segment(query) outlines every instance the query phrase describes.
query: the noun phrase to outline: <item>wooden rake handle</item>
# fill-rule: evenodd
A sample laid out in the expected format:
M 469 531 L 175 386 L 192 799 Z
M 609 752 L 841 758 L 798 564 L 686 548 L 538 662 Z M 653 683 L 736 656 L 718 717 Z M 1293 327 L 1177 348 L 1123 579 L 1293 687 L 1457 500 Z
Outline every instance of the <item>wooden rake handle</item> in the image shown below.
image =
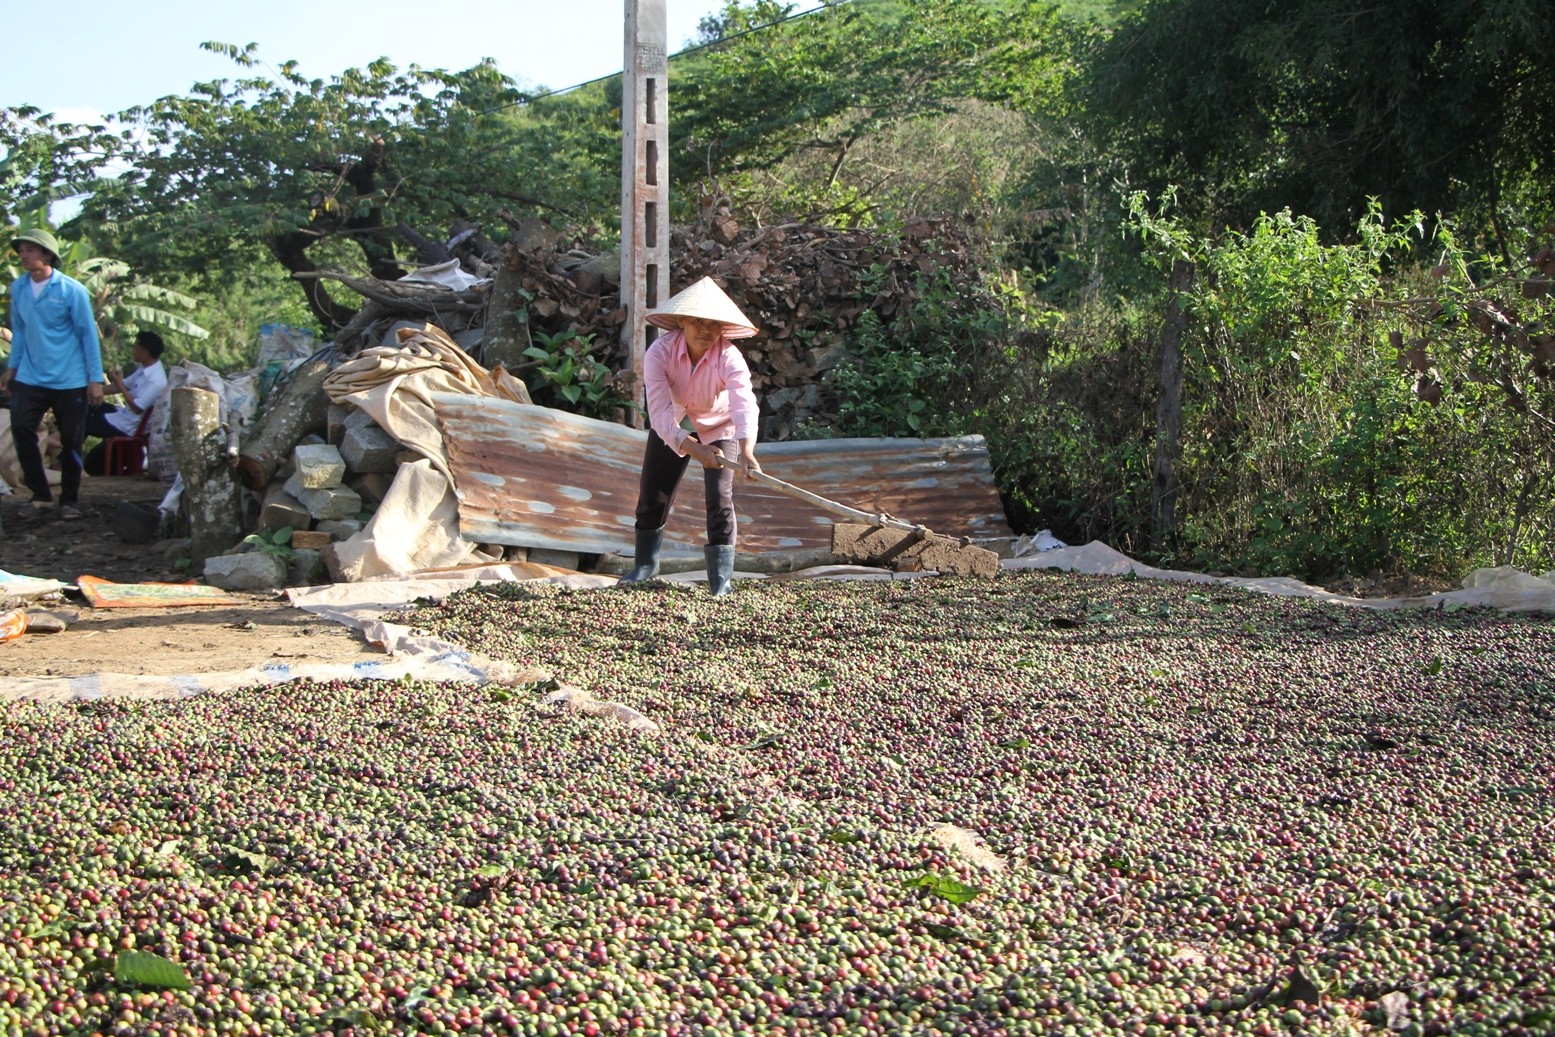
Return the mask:
M 806 502 L 834 514 L 873 526 L 879 526 L 918 534 L 921 539 L 933 535 L 927 527 L 910 523 L 883 513 L 874 514 L 850 507 L 828 499 L 758 470 L 748 469 L 740 462 L 730 459 L 714 448 L 714 452 L 721 466 L 742 472 L 759 482 L 784 494 Z

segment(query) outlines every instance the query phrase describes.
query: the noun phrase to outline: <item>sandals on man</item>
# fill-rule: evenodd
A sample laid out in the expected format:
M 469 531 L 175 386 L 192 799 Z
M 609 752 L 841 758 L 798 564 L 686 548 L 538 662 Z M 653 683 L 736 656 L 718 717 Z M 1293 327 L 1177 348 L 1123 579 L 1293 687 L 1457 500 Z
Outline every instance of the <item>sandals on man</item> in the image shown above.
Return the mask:
M 59 519 L 65 521 L 77 521 L 83 519 L 83 514 L 75 505 L 62 505 L 59 510 Z

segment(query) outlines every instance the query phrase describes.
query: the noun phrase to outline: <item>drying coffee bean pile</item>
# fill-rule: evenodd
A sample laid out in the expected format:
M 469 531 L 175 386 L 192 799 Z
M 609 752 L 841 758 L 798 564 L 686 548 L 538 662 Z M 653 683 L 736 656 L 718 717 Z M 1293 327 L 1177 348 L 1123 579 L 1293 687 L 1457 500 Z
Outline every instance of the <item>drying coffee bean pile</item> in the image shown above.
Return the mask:
M 661 727 L 655 734 L 541 703 L 554 684 L 299 683 L 171 703 L 6 704 L 0 717 L 0 1031 L 17 1034 L 614 1033 L 1526 1034 L 1555 1032 L 1555 884 L 1551 865 L 1555 628 L 1548 617 L 1465 610 L 1379 612 L 1150 581 L 1032 573 L 871 583 L 743 582 L 728 599 L 665 584 L 584 593 L 524 584 L 464 592 L 401 617 L 416 626 L 643 712 Z

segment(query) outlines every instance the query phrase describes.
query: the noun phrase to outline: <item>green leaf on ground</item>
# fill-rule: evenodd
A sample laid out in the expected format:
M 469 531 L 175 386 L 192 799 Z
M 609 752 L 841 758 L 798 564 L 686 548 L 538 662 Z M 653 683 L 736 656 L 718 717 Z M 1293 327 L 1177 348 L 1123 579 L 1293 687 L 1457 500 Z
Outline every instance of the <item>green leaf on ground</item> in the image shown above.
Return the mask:
M 385 1022 L 367 1010 L 354 1008 L 334 1008 L 320 1017 L 320 1023 L 332 1029 L 350 1028 L 357 1031 L 382 1032 L 385 1028 Z
M 905 887 L 924 889 L 933 894 L 958 905 L 966 903 L 984 892 L 981 888 L 967 885 L 952 877 L 926 873 L 903 882 Z
M 114 978 L 118 983 L 144 988 L 174 990 L 190 990 L 191 985 L 185 970 L 175 962 L 156 954 L 138 951 L 123 951 L 118 954 L 114 964 Z
M 224 870 L 234 874 L 244 875 L 263 874 L 274 863 L 274 859 L 268 855 L 241 850 L 234 850 L 229 852 L 223 860 L 222 865 Z
M 33 927 L 23 931 L 23 936 L 36 941 L 60 938 L 68 934 L 79 922 L 75 919 L 63 915 L 48 922 L 40 923 Z

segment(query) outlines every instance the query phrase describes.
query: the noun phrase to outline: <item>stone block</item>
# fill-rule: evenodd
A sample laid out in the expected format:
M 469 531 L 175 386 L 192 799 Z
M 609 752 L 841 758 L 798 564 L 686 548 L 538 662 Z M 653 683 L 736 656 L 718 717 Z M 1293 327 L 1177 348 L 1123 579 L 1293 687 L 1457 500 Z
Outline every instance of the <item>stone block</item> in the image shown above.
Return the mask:
M 345 429 L 364 427 L 378 427 L 376 421 L 368 411 L 352 406 L 345 422 Z
M 323 548 L 320 553 L 328 576 L 331 582 L 344 582 L 345 576 L 344 567 L 336 549 L 337 545 L 332 543 Z
M 340 455 L 351 472 L 359 474 L 376 473 L 380 474 L 391 473 L 397 468 L 396 457 L 403 448 L 391 435 L 375 424 L 346 428 L 339 450 Z
M 366 508 L 375 508 L 382 502 L 392 483 L 392 475 L 384 473 L 366 473 L 350 479 L 347 484 L 359 494 Z
M 359 408 L 352 405 L 332 403 L 328 406 L 326 414 L 326 441 L 338 447 L 344 434 L 347 420 L 353 412 L 359 412 Z
M 257 524 L 262 531 L 270 532 L 287 527 L 294 529 L 306 529 L 310 524 L 311 516 L 300 500 L 284 488 L 272 485 L 266 492 L 261 506 Z
M 314 445 L 299 445 L 293 450 L 294 472 L 288 486 L 294 479 L 298 489 L 305 490 L 325 489 L 341 486 L 346 473 L 346 464 L 340 449 L 328 442 Z M 300 499 L 302 495 L 293 490 L 288 490 Z
M 580 558 L 577 552 L 541 548 L 531 548 L 528 553 L 528 562 L 572 570 L 578 570 Z
M 340 541 L 349 539 L 361 530 L 365 524 L 361 521 L 353 518 L 344 518 L 340 519 L 324 520 L 317 523 L 315 531 L 329 534 L 333 540 Z
M 291 559 L 287 564 L 287 586 L 311 586 L 327 582 L 327 572 L 323 562 L 321 552 L 316 549 L 294 549 Z
M 210 585 L 226 590 L 245 591 L 273 590 L 284 586 L 287 575 L 286 564 L 279 558 L 271 554 L 256 551 L 210 557 L 204 564 L 203 576 Z
M 322 521 L 355 517 L 362 509 L 361 497 L 354 491 L 347 487 L 339 485 L 325 488 L 304 490 L 297 496 L 312 518 Z

